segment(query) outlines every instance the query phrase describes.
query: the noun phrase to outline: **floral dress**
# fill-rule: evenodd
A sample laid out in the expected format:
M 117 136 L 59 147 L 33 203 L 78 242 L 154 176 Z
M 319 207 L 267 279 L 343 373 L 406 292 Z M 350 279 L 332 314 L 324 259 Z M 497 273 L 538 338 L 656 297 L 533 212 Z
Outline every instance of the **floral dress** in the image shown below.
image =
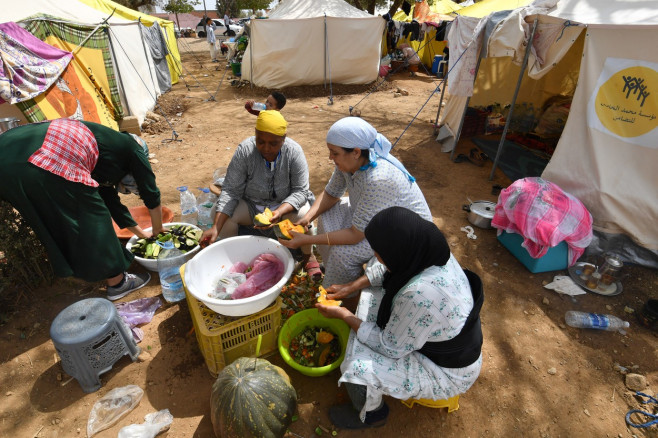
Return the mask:
M 375 167 L 357 171 L 353 174 L 336 169 L 325 188 L 326 192 L 333 197 L 341 199 L 347 191 L 348 197 L 343 198 L 334 206 L 320 216 L 318 223 L 318 234 L 326 233 L 353 227 L 362 232 L 373 217 L 380 211 L 393 206 L 400 206 L 415 212 L 425 219 L 432 222 L 432 216 L 428 205 L 417 183 L 409 181 L 407 176 L 388 161 L 380 159 Z M 346 284 L 358 278 L 363 272 L 363 264 L 369 261 L 375 254 L 365 238 L 361 242 L 351 245 L 318 245 L 318 249 L 326 269 L 323 285 L 326 289 L 333 284 Z
M 474 304 L 468 279 L 452 254 L 446 266 L 431 266 L 410 281 L 396 296 L 393 302 L 391 318 L 383 331 L 376 324 L 377 313 L 384 289 L 375 287 L 362 291 L 356 316 L 364 321 L 357 332 L 351 331 L 345 359 L 341 365 L 342 376 L 339 381 L 367 386 L 367 400 L 360 414 L 363 421 L 366 412 L 376 409 L 381 403 L 382 396 L 386 395 L 403 400 L 410 399 L 445 399 L 467 392 L 479 375 L 482 363 L 482 355 L 471 365 L 461 368 L 442 368 L 417 351 L 428 341 L 437 342 L 453 339 L 461 330 Z

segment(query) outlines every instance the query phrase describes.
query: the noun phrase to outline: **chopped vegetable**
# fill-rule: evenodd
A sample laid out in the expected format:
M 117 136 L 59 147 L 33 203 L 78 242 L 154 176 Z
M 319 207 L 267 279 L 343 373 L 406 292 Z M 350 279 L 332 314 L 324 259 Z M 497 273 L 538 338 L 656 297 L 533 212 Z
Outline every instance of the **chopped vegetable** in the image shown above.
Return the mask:
M 292 276 L 286 285 L 282 289 L 281 295 L 282 303 L 282 320 L 283 322 L 296 313 L 306 309 L 313 308 L 315 303 L 317 293 L 321 283 L 315 281 L 302 270 L 300 272 Z
M 337 360 L 341 352 L 341 347 L 338 338 L 332 333 L 321 328 L 315 327 L 308 327 L 292 339 L 290 345 L 289 350 L 292 357 L 295 362 L 303 366 L 312 367 L 321 367 L 329 365 Z M 327 342 L 320 342 L 319 338 L 321 337 L 326 340 L 330 335 L 331 339 Z

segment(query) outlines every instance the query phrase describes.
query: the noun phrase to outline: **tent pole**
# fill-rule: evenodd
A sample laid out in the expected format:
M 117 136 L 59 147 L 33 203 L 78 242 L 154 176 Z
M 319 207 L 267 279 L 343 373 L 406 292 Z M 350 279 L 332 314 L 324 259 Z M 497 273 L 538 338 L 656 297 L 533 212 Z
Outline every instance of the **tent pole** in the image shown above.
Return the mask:
M 327 27 L 326 18 L 326 14 L 325 12 L 324 19 L 324 38 L 325 42 L 324 47 L 324 72 L 323 70 L 324 76 L 324 88 L 326 89 L 327 83 L 326 85 L 327 79 L 326 75 L 327 71 Z
M 517 81 L 510 108 L 505 125 L 497 151 L 489 178 L 489 180 L 492 180 L 505 144 L 506 135 L 512 118 L 514 109 L 522 81 L 524 73 L 527 67 L 528 60 L 538 23 L 538 18 L 535 18 L 524 56 L 523 62 L 521 68 Z
M 249 38 L 248 45 L 250 53 L 250 88 L 252 91 L 254 86 L 253 69 L 253 52 L 252 48 L 253 42 L 253 33 L 250 27 L 248 35 Z M 249 23 L 249 27 L 253 24 Z
M 438 133 L 438 129 L 437 127 L 442 104 L 443 102 L 444 94 L 446 86 L 445 80 L 443 80 L 439 103 L 437 111 L 437 113 L 434 125 L 434 135 L 435 137 Z

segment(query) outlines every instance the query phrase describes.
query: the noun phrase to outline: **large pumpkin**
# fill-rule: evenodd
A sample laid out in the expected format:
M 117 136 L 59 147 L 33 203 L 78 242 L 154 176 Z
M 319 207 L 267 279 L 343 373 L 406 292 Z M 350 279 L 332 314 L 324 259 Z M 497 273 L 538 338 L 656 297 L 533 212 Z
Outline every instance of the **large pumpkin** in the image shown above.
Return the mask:
M 292 417 L 297 409 L 297 395 L 287 374 L 279 367 L 272 364 L 268 360 L 243 357 L 238 359 L 221 371 L 212 387 L 211 398 L 211 419 L 216 438 L 244 438 L 253 437 L 278 438 L 283 437 L 292 421 Z

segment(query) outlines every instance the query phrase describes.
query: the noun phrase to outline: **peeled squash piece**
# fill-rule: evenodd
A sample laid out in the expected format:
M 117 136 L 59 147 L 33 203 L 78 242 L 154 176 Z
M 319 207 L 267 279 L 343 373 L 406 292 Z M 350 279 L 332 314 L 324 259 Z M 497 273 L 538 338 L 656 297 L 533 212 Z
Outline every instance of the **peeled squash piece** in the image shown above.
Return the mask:
M 294 225 L 288 218 L 276 224 L 273 228 L 276 236 L 281 239 L 286 240 L 291 240 L 292 236 L 290 233 L 291 230 L 302 234 L 305 232 L 304 228 L 300 225 Z
M 327 292 L 322 286 L 319 286 L 319 295 L 317 301 L 319 303 L 326 306 L 340 306 L 343 302 L 339 300 L 329 300 L 326 298 Z
M 270 221 L 273 215 L 272 211 L 268 208 L 265 208 L 264 212 L 259 214 L 255 215 L 253 220 L 255 225 L 258 226 L 267 226 L 272 225 Z

